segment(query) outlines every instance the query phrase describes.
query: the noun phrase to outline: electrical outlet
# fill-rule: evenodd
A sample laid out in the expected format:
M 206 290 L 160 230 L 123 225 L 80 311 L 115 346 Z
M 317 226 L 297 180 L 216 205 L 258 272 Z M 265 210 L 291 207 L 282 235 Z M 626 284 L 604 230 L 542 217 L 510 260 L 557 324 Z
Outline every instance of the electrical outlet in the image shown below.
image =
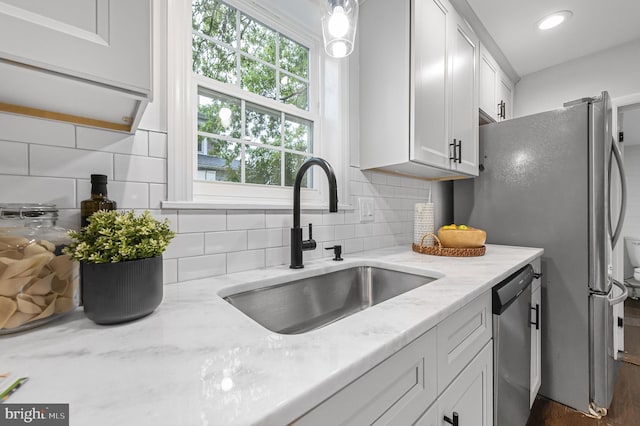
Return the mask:
M 360 221 L 361 223 L 372 222 L 374 221 L 374 198 L 359 198 L 359 203 Z

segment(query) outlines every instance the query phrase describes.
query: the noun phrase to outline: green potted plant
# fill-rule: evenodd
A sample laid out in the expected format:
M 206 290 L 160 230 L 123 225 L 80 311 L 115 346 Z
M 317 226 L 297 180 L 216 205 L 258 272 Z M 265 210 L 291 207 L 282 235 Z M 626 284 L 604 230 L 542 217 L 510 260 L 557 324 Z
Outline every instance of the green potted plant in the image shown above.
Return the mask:
M 162 300 L 163 290 L 162 255 L 175 233 L 171 231 L 167 220 L 158 221 L 147 211 L 138 216 L 132 211 L 123 212 L 102 210 L 93 214 L 89 219 L 89 224 L 79 231 L 70 231 L 69 236 L 75 241 L 64 247 L 64 253 L 81 262 L 82 268 L 81 292 L 85 315 L 98 324 L 112 324 L 130 321 L 147 315 L 154 311 Z

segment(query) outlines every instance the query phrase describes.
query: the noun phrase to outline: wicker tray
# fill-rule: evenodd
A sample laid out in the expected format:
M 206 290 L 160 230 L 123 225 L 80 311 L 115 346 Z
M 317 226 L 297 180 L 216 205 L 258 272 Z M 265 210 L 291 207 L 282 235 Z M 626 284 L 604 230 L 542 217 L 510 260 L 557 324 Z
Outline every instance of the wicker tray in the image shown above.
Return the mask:
M 419 253 L 424 254 L 440 256 L 461 257 L 472 257 L 483 256 L 486 251 L 486 247 L 484 246 L 476 248 L 451 248 L 443 247 L 438 237 L 434 234 L 424 234 L 421 239 L 420 245 L 412 244 L 412 250 Z M 423 244 L 426 237 L 433 236 L 436 245 L 432 246 L 424 246 Z

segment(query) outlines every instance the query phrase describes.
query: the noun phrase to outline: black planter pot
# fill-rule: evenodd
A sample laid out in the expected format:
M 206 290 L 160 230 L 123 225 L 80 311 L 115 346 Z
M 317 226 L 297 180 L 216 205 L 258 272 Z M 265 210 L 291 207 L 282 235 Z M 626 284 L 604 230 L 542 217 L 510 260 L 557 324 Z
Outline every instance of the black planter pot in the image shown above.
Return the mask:
M 85 315 L 97 324 L 115 324 L 134 320 L 145 316 L 153 312 L 162 301 L 163 290 L 162 255 L 152 258 L 116 263 L 107 263 L 99 264 L 82 262 L 82 296 Z

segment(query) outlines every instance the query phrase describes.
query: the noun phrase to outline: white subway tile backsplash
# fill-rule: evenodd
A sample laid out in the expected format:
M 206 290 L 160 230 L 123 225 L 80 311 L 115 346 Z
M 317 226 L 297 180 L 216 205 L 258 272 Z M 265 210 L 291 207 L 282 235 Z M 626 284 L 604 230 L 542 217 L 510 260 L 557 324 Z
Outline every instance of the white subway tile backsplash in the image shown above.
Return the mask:
M 226 229 L 226 210 L 180 210 L 178 216 L 178 229 L 180 233 L 201 232 L 206 232 L 221 231 Z
M 113 154 L 102 152 L 38 145 L 30 145 L 30 175 L 43 176 L 77 178 L 89 178 L 91 174 L 102 174 L 107 175 L 109 180 L 113 180 Z
M 345 211 L 340 211 L 332 213 L 327 211 L 322 213 L 322 225 L 337 225 L 345 223 Z
M 147 156 L 149 152 L 149 141 L 148 132 L 139 130 L 133 135 L 112 132 L 98 129 L 83 127 L 77 127 L 76 132 L 76 147 L 90 150 Z
M 167 158 L 167 148 L 168 150 L 167 134 L 158 132 L 149 132 L 149 156 L 163 158 Z
M 215 254 L 211 255 L 182 258 L 178 259 L 178 280 L 183 281 L 209 277 L 210 276 L 222 275 L 226 273 L 226 254 Z
M 28 144 L 3 141 L 0 141 L 0 173 L 7 174 L 22 175 L 26 175 L 29 173 L 28 168 Z
M 238 252 L 227 253 L 227 273 L 239 272 L 242 271 L 256 269 L 265 267 L 265 250 L 262 249 L 258 250 L 250 250 Z
M 265 226 L 268 228 L 291 228 L 293 223 L 293 212 L 290 210 L 283 211 L 281 210 L 268 210 L 264 213 L 266 213 Z
M 289 247 L 275 247 L 265 249 L 265 266 L 269 267 L 287 264 L 290 264 L 290 251 Z
M 161 203 L 167 199 L 167 184 L 155 184 L 151 183 L 149 186 L 149 208 L 156 209 L 161 209 Z
M 275 229 L 270 229 L 248 230 L 248 249 L 256 249 L 261 248 L 282 246 L 282 228 L 273 228 Z
M 205 234 L 205 254 L 230 252 L 246 250 L 247 248 L 247 230 L 242 230 L 240 231 L 234 231 L 212 232 Z
M 71 147 L 75 147 L 75 127 L 70 124 L 15 115 L 10 114 L 0 113 L 0 140 L 31 143 L 37 144 L 62 146 Z
M 170 242 L 169 246 L 164 255 L 165 259 L 181 258 L 186 257 L 204 255 L 204 234 L 200 233 L 189 233 L 187 234 L 176 234 L 175 238 Z
M 107 184 L 108 197 L 116 202 L 118 209 L 144 209 L 149 208 L 149 189 L 148 184 L 144 183 L 111 181 Z M 77 180 L 77 207 L 80 208 L 80 201 L 91 198 L 91 184 L 89 180 Z
M 355 239 L 349 239 L 345 240 L 344 253 L 348 254 L 351 253 L 359 252 L 364 250 L 364 242 L 362 238 L 357 238 Z
M 158 220 L 163 221 L 166 219 L 168 220 L 170 229 L 177 233 L 178 214 L 176 210 L 166 209 L 161 210 L 149 210 L 151 215 Z
M 50 203 L 54 204 L 59 208 L 76 208 L 75 193 L 75 179 L 68 179 L 26 176 L 0 175 L 0 198 L 1 202 L 19 203 Z
M 227 230 L 257 229 L 265 228 L 266 219 L 264 210 L 229 210 L 227 213 Z
M 371 180 L 373 184 L 377 184 L 386 185 L 387 183 L 387 175 L 380 173 L 373 173 L 372 178 L 372 180 Z
M 336 225 L 335 228 L 335 236 L 338 238 L 346 240 L 349 239 L 355 238 L 355 225 L 351 224 L 347 224 L 349 225 Z
M 114 175 L 116 180 L 131 181 L 154 183 L 167 183 L 166 177 L 167 175 L 167 167 L 165 159 L 119 154 L 114 154 Z
M 164 284 L 176 283 L 178 280 L 178 259 L 168 259 L 163 261 L 163 280 Z

